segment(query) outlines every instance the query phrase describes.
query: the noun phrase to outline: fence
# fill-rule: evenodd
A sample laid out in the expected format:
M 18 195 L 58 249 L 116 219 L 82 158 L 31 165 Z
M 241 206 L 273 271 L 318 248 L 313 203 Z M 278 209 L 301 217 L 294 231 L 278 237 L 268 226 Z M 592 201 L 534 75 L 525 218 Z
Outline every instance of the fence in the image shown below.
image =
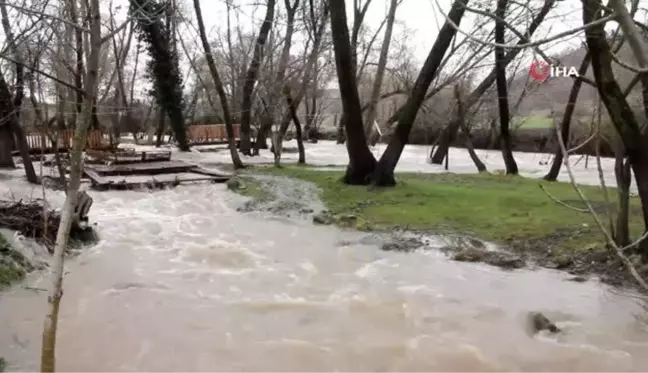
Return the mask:
M 43 149 L 53 149 L 54 145 L 48 136 L 40 132 L 28 132 L 26 135 L 26 139 L 30 150 Z M 87 144 L 87 149 L 100 149 L 107 148 L 109 144 L 108 138 L 104 134 L 102 131 L 98 130 L 88 131 Z M 66 130 L 64 131 L 59 131 L 58 134 L 52 134 L 57 136 L 57 145 L 59 149 L 71 149 L 74 136 L 74 130 Z
M 202 144 L 227 141 L 227 134 L 224 124 L 208 124 L 206 125 L 192 125 L 187 130 L 190 143 L 195 144 Z M 240 135 L 240 126 L 238 123 L 233 125 L 235 139 L 239 139 Z

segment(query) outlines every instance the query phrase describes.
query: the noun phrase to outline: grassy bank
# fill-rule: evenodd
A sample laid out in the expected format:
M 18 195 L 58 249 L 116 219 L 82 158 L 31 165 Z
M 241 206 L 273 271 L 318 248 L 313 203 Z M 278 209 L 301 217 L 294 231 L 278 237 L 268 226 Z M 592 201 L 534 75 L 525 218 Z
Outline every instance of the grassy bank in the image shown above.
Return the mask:
M 321 190 L 321 197 L 333 215 L 354 214 L 362 230 L 383 230 L 402 228 L 442 233 L 461 233 L 504 245 L 516 251 L 538 253 L 561 266 L 582 254 L 604 251 L 603 238 L 592 217 L 588 214 L 561 205 L 550 198 L 540 188 L 540 183 L 554 197 L 572 206 L 579 208 L 585 207 L 569 183 L 551 183 L 525 177 L 485 174 L 475 175 L 440 174 L 398 174 L 399 185 L 394 188 L 370 190 L 366 187 L 345 185 L 339 182 L 342 172 L 320 171 L 298 167 L 288 167 L 283 169 L 267 168 L 258 172 L 294 177 L 317 184 Z M 583 190 L 603 219 L 606 208 L 601 188 L 583 186 Z M 636 237 L 641 231 L 642 222 L 638 201 L 633 198 L 632 205 L 631 230 Z M 616 192 L 610 188 L 609 195 L 613 202 Z

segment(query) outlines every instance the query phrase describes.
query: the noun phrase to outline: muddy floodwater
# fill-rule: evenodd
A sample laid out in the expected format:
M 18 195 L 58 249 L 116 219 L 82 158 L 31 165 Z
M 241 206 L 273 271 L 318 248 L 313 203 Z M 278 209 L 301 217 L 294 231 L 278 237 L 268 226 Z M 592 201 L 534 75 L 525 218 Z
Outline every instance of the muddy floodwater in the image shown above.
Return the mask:
M 225 186 L 202 184 L 151 193 L 140 191 L 91 193 L 95 201 L 90 214 L 102 238 L 99 244 L 66 263 L 65 290 L 61 308 L 57 350 L 59 371 L 510 371 L 648 371 L 648 332 L 636 301 L 626 294 L 619 294 L 593 280 L 585 283 L 569 282 L 567 274 L 546 270 L 508 272 L 484 265 L 449 261 L 438 251 L 406 253 L 383 252 L 366 233 L 344 232 L 330 226 L 314 226 L 306 220 L 279 218 L 260 212 L 243 213 L 236 211 L 246 200 L 226 190 Z M 23 283 L 0 295 L 0 356 L 6 357 L 10 370 L 38 370 L 40 337 L 46 300 L 45 293 L 24 287 L 47 287 L 47 279 L 35 272 Z M 528 311 L 542 311 L 564 329 L 563 334 L 530 336 L 525 326 Z M 21 181 L 3 179 L 3 193 L 30 193 Z M 53 192 L 48 198 L 55 204 L 62 202 L 62 196 Z

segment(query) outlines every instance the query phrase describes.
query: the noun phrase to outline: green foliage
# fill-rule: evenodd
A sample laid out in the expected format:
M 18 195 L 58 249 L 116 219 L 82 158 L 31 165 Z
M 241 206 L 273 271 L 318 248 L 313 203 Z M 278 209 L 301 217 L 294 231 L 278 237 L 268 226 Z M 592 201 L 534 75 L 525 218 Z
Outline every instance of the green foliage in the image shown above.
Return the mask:
M 176 48 L 171 45 L 171 25 L 165 23 L 163 19 L 167 11 L 168 3 L 162 5 L 155 0 L 130 0 L 129 14 L 137 20 L 138 39 L 145 43 L 150 59 L 147 64 L 147 76 L 153 83 L 154 88 L 150 93 L 160 107 L 164 108 L 170 120 L 171 127 L 181 150 L 189 150 L 185 127 L 183 110 L 185 106 L 182 89 L 183 85 L 182 75 L 179 66 L 179 59 Z

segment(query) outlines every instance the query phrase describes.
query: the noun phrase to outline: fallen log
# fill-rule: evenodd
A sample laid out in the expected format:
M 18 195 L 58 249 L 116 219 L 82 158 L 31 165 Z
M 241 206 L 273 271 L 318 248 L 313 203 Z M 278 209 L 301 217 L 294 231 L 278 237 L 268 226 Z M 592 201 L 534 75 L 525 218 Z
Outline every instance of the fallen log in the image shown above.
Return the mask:
M 0 227 L 16 231 L 26 237 L 31 238 L 43 245 L 52 253 L 54 249 L 57 233 L 61 220 L 61 215 L 60 211 L 49 209 L 45 201 L 41 199 L 36 199 L 29 201 L 0 201 Z M 80 203 L 75 212 L 75 217 L 70 232 L 70 246 L 74 247 L 80 244 L 92 243 L 98 240 L 93 228 L 88 223 L 87 215 L 93 199 L 84 192 L 80 192 L 79 199 Z

